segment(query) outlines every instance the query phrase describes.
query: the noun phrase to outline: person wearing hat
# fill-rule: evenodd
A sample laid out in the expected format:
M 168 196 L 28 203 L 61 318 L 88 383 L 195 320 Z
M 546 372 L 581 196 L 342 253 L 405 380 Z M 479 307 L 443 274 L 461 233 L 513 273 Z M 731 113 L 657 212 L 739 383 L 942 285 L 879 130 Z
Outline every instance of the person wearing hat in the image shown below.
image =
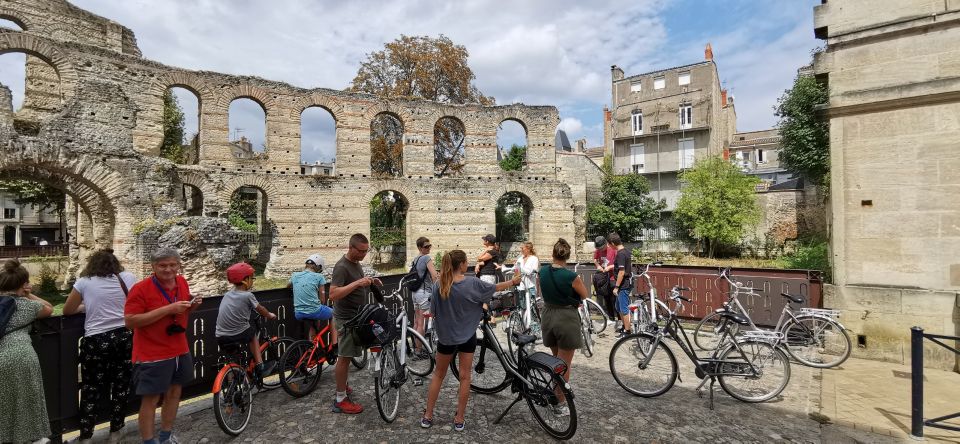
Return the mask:
M 304 320 L 323 321 L 331 319 L 333 315 L 333 310 L 325 304 L 327 299 L 325 291 L 326 280 L 322 273 L 325 262 L 321 254 L 313 254 L 306 258 L 304 270 L 292 274 L 287 287 L 293 289 L 293 293 L 295 316 L 296 320 Z M 311 323 L 308 338 L 313 338 L 317 331 L 317 322 Z M 336 343 L 335 335 L 331 342 Z
M 497 269 L 503 260 L 501 251 L 498 245 L 496 236 L 492 234 L 486 234 L 482 239 L 484 248 L 484 252 L 477 258 L 476 271 L 477 276 L 483 281 L 492 284 L 496 284 L 496 275 Z
M 608 244 L 605 236 L 597 236 L 595 239 L 595 246 L 594 261 L 597 271 L 594 280 L 595 294 L 601 295 L 604 303 L 604 308 L 612 321 L 617 321 L 617 313 L 616 296 L 612 291 L 615 277 L 612 273 L 617 250 Z
M 278 317 L 258 303 L 254 294 L 250 291 L 253 287 L 254 277 L 254 268 L 248 264 L 240 262 L 231 266 L 226 271 L 227 280 L 234 285 L 233 289 L 225 293 L 220 303 L 216 325 L 215 333 L 218 345 L 222 346 L 237 343 L 248 343 L 250 352 L 256 364 L 254 371 L 254 377 L 260 379 L 264 375 L 269 375 L 274 369 L 265 367 L 263 363 L 257 333 L 250 322 L 251 313 L 255 309 L 261 316 L 272 320 Z

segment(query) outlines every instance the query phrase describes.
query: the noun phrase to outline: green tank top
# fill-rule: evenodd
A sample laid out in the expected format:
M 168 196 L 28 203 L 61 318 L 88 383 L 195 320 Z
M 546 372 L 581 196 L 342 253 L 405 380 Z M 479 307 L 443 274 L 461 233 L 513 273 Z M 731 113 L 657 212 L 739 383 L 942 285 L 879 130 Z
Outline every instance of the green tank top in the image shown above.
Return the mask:
M 579 306 L 580 299 L 573 290 L 572 284 L 578 275 L 574 272 L 565 268 L 556 268 L 551 265 L 545 265 L 540 269 L 539 276 L 540 287 L 545 304 L 549 304 L 567 306 Z

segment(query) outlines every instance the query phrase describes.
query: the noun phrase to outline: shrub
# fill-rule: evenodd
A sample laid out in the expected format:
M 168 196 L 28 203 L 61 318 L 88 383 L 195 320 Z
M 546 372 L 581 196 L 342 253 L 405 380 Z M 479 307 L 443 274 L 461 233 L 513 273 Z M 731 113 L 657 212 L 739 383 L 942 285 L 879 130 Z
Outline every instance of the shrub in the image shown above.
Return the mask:
M 42 262 L 38 275 L 38 285 L 35 291 L 38 295 L 47 298 L 59 296 L 59 291 L 57 287 L 56 275 L 53 269 L 47 264 Z
M 829 245 L 826 240 L 818 239 L 800 242 L 793 253 L 783 257 L 785 267 L 791 269 L 803 269 L 818 270 L 822 272 L 824 281 L 828 283 L 832 282 L 832 271 L 830 263 Z

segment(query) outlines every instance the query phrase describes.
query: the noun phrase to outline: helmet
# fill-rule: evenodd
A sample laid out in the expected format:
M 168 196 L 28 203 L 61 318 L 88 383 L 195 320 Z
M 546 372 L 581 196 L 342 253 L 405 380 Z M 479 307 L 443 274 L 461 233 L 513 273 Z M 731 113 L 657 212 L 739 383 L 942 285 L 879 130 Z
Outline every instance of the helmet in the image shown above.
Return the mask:
M 322 268 L 325 264 L 325 262 L 323 258 L 320 254 L 316 253 L 311 255 L 307 258 L 305 262 L 308 264 L 313 264 L 318 266 Z
M 233 284 L 239 284 L 246 278 L 254 275 L 255 272 L 252 266 L 246 263 L 241 262 L 230 266 L 226 271 L 227 280 Z

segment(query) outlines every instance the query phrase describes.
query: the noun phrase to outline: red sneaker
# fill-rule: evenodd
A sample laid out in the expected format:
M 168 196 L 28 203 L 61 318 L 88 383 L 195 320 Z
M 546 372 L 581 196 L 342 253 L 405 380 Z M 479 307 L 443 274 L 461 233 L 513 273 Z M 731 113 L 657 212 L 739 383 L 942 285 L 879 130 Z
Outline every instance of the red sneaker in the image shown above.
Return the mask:
M 358 414 L 363 411 L 363 407 L 356 403 L 352 402 L 348 396 L 340 402 L 334 402 L 332 410 L 333 413 Z

